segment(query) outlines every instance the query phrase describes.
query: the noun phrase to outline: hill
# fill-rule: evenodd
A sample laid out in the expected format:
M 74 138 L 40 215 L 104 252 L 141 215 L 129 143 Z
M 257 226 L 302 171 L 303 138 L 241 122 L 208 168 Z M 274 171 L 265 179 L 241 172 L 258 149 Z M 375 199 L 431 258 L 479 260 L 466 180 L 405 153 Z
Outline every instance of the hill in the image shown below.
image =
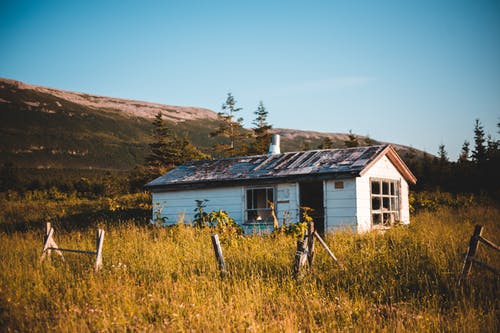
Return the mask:
M 151 128 L 151 120 L 160 110 L 165 116 L 166 120 L 175 126 L 177 132 L 181 133 L 186 132 L 195 143 L 203 147 L 209 132 L 216 127 L 217 114 L 212 111 L 202 108 L 171 106 L 131 100 L 90 95 L 31 85 L 12 80 L 0 79 L 0 162 L 10 161 L 22 167 L 47 168 L 64 168 L 129 169 L 135 165 L 142 162 L 147 150 Z
M 18 81 L 0 78 L 0 164 L 9 161 L 20 167 L 41 169 L 52 168 L 81 169 L 127 170 L 142 162 L 146 154 L 152 126 L 151 121 L 158 112 L 163 112 L 166 120 L 179 135 L 186 135 L 201 149 L 208 152 L 213 140 L 207 140 L 209 134 L 218 126 L 217 113 L 203 108 L 174 106 L 110 97 L 98 96 L 27 84 Z M 274 132 L 282 135 L 282 151 L 292 151 L 307 148 L 317 148 L 326 137 L 331 138 L 333 147 L 345 147 L 345 141 L 349 140 L 349 135 L 344 133 L 324 133 L 276 128 Z M 419 151 L 408 147 L 394 145 L 403 156 L 415 156 Z M 381 142 L 361 136 L 356 136 L 361 145 Z

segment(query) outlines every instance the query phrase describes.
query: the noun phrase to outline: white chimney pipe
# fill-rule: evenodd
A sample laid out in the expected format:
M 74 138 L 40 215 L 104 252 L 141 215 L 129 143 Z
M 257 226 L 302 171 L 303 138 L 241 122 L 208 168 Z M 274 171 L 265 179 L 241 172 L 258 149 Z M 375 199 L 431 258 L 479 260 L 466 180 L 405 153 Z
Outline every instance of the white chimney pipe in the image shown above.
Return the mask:
M 271 155 L 278 154 L 282 153 L 280 151 L 280 135 L 278 134 L 273 134 L 271 137 L 271 142 L 268 154 Z

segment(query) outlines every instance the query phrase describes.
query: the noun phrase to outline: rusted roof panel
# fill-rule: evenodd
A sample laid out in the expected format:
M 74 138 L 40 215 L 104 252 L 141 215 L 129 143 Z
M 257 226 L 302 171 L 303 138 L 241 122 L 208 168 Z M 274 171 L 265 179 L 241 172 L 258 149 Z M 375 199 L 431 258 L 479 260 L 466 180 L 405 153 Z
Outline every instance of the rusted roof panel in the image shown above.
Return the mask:
M 264 155 L 189 162 L 174 169 L 147 184 L 146 187 L 152 189 L 159 187 L 164 188 L 193 185 L 214 182 L 219 183 L 257 180 L 264 179 L 274 179 L 278 181 L 282 178 L 290 179 L 306 176 L 337 174 L 357 175 L 376 158 L 388 145 L 377 145 L 377 146 L 297 152 L 293 152 L 274 155 Z

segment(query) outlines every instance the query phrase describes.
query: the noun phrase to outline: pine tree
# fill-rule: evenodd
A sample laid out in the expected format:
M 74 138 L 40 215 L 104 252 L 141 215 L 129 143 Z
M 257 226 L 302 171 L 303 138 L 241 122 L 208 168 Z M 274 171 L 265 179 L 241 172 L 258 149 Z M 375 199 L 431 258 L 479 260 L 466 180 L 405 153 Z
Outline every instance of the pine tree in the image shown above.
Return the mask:
M 483 127 L 478 119 L 475 120 L 474 135 L 474 140 L 475 146 L 473 151 L 472 152 L 472 159 L 475 163 L 480 164 L 484 163 L 486 159 L 485 133 Z
M 458 158 L 458 162 L 461 163 L 465 163 L 469 161 L 470 149 L 470 143 L 466 140 L 465 140 L 462 146 L 461 152 Z
M 333 140 L 329 137 L 328 136 L 324 138 L 322 142 L 318 147 L 320 149 L 332 149 L 334 144 Z
M 153 141 L 149 145 L 151 152 L 146 158 L 146 161 L 150 169 L 156 174 L 161 174 L 169 170 L 190 160 L 194 160 L 208 157 L 202 153 L 188 140 L 187 136 L 180 138 L 166 125 L 163 119 L 163 115 L 160 111 L 155 117 L 153 123 Z
M 345 144 L 347 148 L 354 147 L 358 147 L 359 145 L 359 143 L 356 136 L 352 133 L 352 130 L 349 130 L 348 139 L 349 140 L 344 141 Z
M 441 164 L 445 163 L 449 161 L 448 158 L 447 153 L 445 149 L 445 145 L 444 144 L 440 144 L 438 150 L 438 154 L 439 160 Z
M 244 155 L 249 151 L 245 143 L 245 139 L 248 137 L 244 131 L 243 124 L 243 118 L 236 118 L 236 113 L 241 111 L 243 109 L 236 106 L 236 101 L 230 92 L 228 94 L 227 98 L 222 107 L 222 112 L 217 113 L 220 121 L 220 124 L 218 129 L 210 134 L 213 137 L 220 137 L 226 139 L 224 143 L 218 143 L 214 145 L 214 151 L 223 157 L 228 157 L 242 155 Z
M 260 101 L 257 110 L 253 113 L 257 116 L 252 123 L 255 127 L 253 129 L 255 140 L 253 145 L 250 149 L 250 153 L 255 154 L 265 154 L 268 152 L 270 141 L 270 136 L 271 136 L 269 132 L 272 127 L 267 121 L 268 112 L 264 106 L 262 101 Z

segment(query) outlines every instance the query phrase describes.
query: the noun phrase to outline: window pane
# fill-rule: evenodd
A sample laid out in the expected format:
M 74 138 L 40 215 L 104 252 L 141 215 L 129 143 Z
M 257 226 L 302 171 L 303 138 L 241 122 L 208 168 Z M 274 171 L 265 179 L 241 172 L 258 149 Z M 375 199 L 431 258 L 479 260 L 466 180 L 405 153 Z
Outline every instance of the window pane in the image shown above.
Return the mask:
M 389 183 L 384 181 L 383 183 L 382 181 L 382 192 L 384 195 L 388 195 L 389 193 Z
M 391 220 L 392 214 L 390 213 L 384 213 L 383 216 L 383 223 L 384 225 L 388 225 L 392 224 Z
M 266 207 L 270 207 L 269 204 L 269 202 L 274 202 L 273 190 L 274 189 L 271 188 L 267 189 L 267 198 Z
M 257 219 L 257 212 L 252 210 L 251 210 L 246 213 L 248 213 L 247 220 L 250 222 L 255 222 Z
M 390 184 L 390 192 L 391 190 L 390 194 L 392 195 L 395 195 L 396 194 L 395 189 L 395 184 L 396 183 L 392 182 Z
M 250 189 L 248 189 L 246 193 L 247 205 L 247 209 L 251 209 L 253 208 L 252 193 L 253 191 Z
M 378 225 L 381 224 L 382 220 L 381 222 L 381 214 L 372 214 L 372 218 L 373 222 L 374 225 Z
M 397 202 L 397 198 L 396 197 L 392 197 L 391 200 L 391 210 L 394 211 L 398 210 Z
M 373 197 L 372 200 L 372 210 L 380 210 L 381 206 L 381 201 L 379 197 Z
M 384 197 L 383 200 L 383 209 L 386 210 L 390 210 L 389 202 L 390 202 L 388 197 Z
M 372 181 L 371 186 L 372 184 L 372 194 L 380 194 L 380 183 L 377 181 Z

